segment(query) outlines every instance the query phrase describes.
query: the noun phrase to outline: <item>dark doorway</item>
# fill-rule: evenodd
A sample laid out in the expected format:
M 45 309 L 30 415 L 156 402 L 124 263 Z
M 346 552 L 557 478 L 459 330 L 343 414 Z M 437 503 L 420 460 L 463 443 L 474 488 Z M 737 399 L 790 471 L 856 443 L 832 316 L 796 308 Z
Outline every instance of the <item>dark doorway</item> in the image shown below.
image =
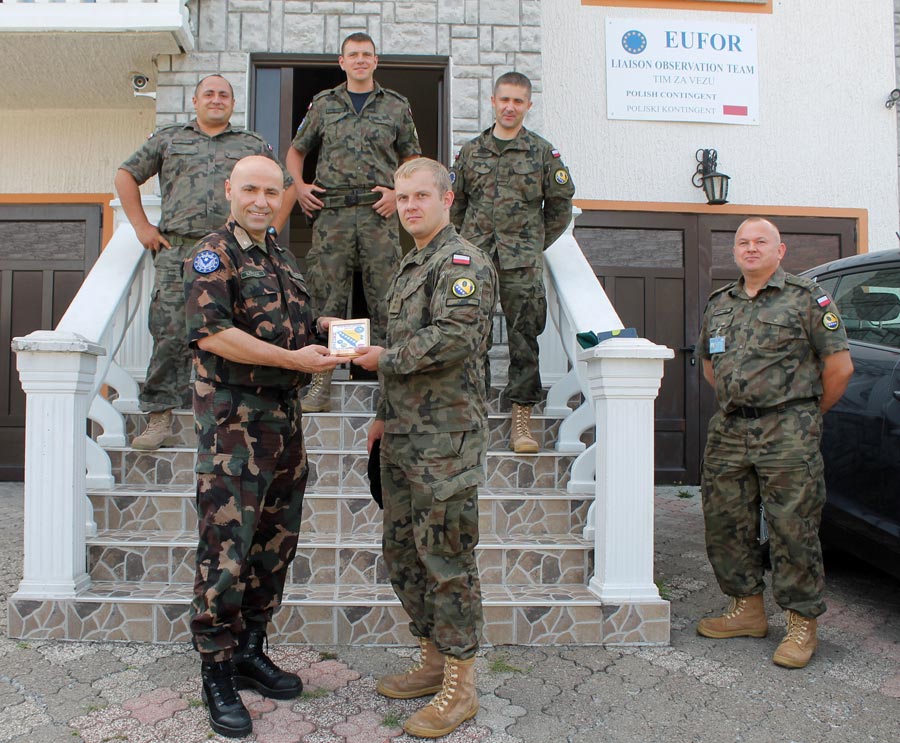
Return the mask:
M 699 468 L 708 420 L 715 406 L 712 390 L 703 382 L 693 352 L 706 299 L 712 290 L 738 277 L 732 258 L 733 236 L 744 216 L 637 212 L 590 212 L 583 213 L 576 222 L 575 236 L 626 327 L 635 327 L 640 335 L 675 350 L 675 358 L 666 363 L 662 385 L 656 405 L 655 449 L 657 483 L 699 483 Z M 857 252 L 856 220 L 829 218 L 771 217 L 779 227 L 788 249 L 784 263 L 785 270 L 795 273 L 821 263 Z
M 36 330 L 54 328 L 75 296 L 85 276 L 99 255 L 102 211 L 100 205 L 0 205 L 0 343 L 0 480 L 23 480 L 24 452 L 25 396 L 20 386 L 14 353 L 9 349 L 12 338 L 24 336 Z
M 283 162 L 294 135 L 314 96 L 321 91 L 338 85 L 347 79 L 337 62 L 337 55 L 284 55 L 262 54 L 252 56 L 252 106 L 249 123 L 250 127 L 260 133 L 277 149 L 279 157 Z M 381 86 L 397 91 L 409 100 L 424 156 L 449 164 L 450 151 L 448 70 L 449 60 L 445 57 L 395 56 L 380 56 L 375 78 Z M 280 237 L 280 242 L 291 249 L 304 267 L 304 258 L 311 244 L 311 231 L 297 205 L 291 215 L 289 235 Z M 305 159 L 304 179 L 312 181 L 318 156 L 314 151 Z M 401 237 L 406 250 L 413 244 L 401 229 Z

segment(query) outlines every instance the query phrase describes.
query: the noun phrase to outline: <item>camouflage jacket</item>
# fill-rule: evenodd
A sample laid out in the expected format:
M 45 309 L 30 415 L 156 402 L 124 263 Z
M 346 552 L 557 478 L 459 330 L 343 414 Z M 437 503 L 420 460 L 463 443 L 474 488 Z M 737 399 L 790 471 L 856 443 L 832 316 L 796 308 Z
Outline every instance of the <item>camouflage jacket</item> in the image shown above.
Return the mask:
M 401 160 L 422 154 L 408 99 L 375 83 L 375 89 L 357 115 L 345 83 L 335 88 L 323 91 L 315 96 L 305 117 L 298 128 L 291 145 L 300 152 L 307 153 L 319 145 L 316 175 L 316 183 L 327 189 L 370 189 L 377 185 L 393 187 L 393 174 Z
M 763 289 L 752 300 L 745 292 L 743 278 L 712 293 L 706 308 L 696 350 L 698 358 L 712 360 L 717 401 L 720 408 L 728 412 L 739 406 L 771 407 L 793 400 L 822 396 L 822 358 L 848 349 L 847 338 L 836 305 L 815 282 L 786 273 L 779 267 Z
M 200 130 L 195 119 L 186 124 L 176 124 L 165 126 L 149 137 L 141 147 L 119 166 L 142 184 L 158 173 L 162 206 L 162 215 L 159 225 L 160 232 L 198 239 L 221 227 L 229 219 L 230 209 L 225 197 L 225 182 L 238 160 L 249 155 L 263 155 L 277 162 L 271 148 L 261 136 L 249 130 L 231 128 L 211 137 Z M 282 166 L 286 187 L 294 182 Z
M 542 252 L 562 234 L 571 219 L 574 185 L 558 151 L 547 141 L 523 127 L 515 139 L 510 142 L 501 153 L 495 144 L 491 127 L 461 148 L 451 172 L 455 198 L 451 210 L 451 220 L 463 237 L 491 254 L 496 254 L 502 269 L 542 266 Z
M 385 421 L 385 432 L 395 434 L 430 433 L 472 430 L 484 427 L 487 417 L 485 394 L 485 368 L 493 311 L 497 297 L 496 272 L 488 256 L 459 237 L 449 224 L 425 248 L 411 250 L 403 259 L 387 294 L 389 301 L 386 349 L 379 360 L 379 375 L 382 393 L 377 417 Z
M 186 319 L 188 344 L 194 349 L 194 367 L 197 378 L 228 385 L 288 389 L 307 383 L 308 375 L 281 368 L 237 363 L 200 349 L 197 344 L 199 340 L 231 327 L 237 328 L 266 342 L 291 350 L 300 349 L 312 342 L 315 331 L 315 324 L 307 287 L 293 255 L 279 246 L 269 237 L 264 245 L 257 244 L 234 220 L 202 239 L 184 264 Z

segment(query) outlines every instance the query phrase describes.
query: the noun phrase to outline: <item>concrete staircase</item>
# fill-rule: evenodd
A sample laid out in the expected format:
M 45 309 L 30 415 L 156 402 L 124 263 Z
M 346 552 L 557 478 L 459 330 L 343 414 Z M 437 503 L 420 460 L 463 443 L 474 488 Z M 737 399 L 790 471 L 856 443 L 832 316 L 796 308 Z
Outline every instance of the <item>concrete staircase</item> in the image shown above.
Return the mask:
M 497 397 L 491 403 L 489 450 L 486 467 L 486 486 L 480 491 L 481 539 L 478 553 L 486 618 L 485 641 L 495 644 L 597 643 L 604 640 L 603 615 L 599 600 L 584 586 L 592 573 L 593 545 L 581 537 L 591 497 L 565 492 L 572 455 L 557 454 L 552 448 L 560 420 L 536 410 L 534 425 L 543 450 L 535 455 L 513 455 L 508 449 L 509 413 L 500 411 Z M 299 548 L 289 575 L 284 604 L 275 616 L 273 638 L 289 642 L 325 644 L 404 644 L 412 642 L 405 616 L 390 587 L 381 553 L 381 513 L 368 494 L 365 445 L 375 383 L 335 382 L 331 413 L 305 415 L 305 431 L 311 469 Z M 88 541 L 88 568 L 93 584 L 59 614 L 49 634 L 74 639 L 162 641 L 188 641 L 187 611 L 191 595 L 197 535 L 193 467 L 196 442 L 191 412 L 183 411 L 176 416 L 180 445 L 149 453 L 123 448 L 110 450 L 116 487 L 89 493 L 98 530 Z M 10 619 L 16 636 L 34 636 L 36 616 L 19 616 Z M 144 416 L 129 416 L 128 441 L 145 425 Z

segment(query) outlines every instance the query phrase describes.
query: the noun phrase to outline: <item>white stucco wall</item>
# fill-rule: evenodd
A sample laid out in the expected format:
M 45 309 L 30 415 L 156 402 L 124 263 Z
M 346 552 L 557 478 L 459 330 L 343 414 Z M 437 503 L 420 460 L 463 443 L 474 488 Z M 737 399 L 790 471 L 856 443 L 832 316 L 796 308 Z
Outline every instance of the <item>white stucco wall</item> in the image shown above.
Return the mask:
M 717 149 L 719 170 L 731 176 L 729 200 L 732 204 L 864 208 L 869 212 L 869 249 L 897 248 L 897 117 L 883 105 L 895 82 L 893 0 L 775 0 L 772 14 L 728 13 L 583 6 L 579 0 L 552 0 L 542 3 L 542 45 L 545 134 L 558 146 L 572 171 L 580 199 L 703 203 L 702 193 L 691 185 L 697 148 Z M 605 20 L 609 17 L 745 24 L 757 26 L 761 123 L 757 126 L 606 120 Z
M 0 110 L 0 163 L 0 193 L 11 194 L 42 193 L 105 193 L 113 191 L 113 179 L 118 165 L 139 146 L 155 128 L 155 110 L 152 102 L 139 108 L 98 110 L 92 109 Z

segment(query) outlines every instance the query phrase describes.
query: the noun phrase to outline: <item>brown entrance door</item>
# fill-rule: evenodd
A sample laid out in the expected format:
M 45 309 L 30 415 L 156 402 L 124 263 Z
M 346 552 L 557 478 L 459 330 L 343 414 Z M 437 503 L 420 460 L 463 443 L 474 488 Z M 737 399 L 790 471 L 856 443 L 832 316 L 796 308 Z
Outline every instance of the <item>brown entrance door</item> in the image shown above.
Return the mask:
M 731 254 L 734 233 L 744 216 L 637 212 L 585 211 L 576 222 L 575 236 L 626 327 L 635 327 L 641 336 L 674 349 L 675 357 L 665 363 L 662 385 L 656 405 L 655 450 L 657 483 L 699 483 L 700 462 L 708 420 L 714 409 L 714 396 L 704 381 L 692 355 L 708 293 L 738 276 Z M 827 261 L 856 253 L 856 220 L 829 218 L 771 217 L 780 228 L 788 249 L 784 264 L 786 270 L 795 273 Z
M 42 205 L 0 205 L 0 480 L 21 480 L 23 476 L 24 453 L 25 396 L 21 388 L 13 354 L 9 348 L 12 338 L 26 335 L 36 330 L 54 328 L 77 292 L 82 281 L 99 254 L 101 237 L 101 205 Z

